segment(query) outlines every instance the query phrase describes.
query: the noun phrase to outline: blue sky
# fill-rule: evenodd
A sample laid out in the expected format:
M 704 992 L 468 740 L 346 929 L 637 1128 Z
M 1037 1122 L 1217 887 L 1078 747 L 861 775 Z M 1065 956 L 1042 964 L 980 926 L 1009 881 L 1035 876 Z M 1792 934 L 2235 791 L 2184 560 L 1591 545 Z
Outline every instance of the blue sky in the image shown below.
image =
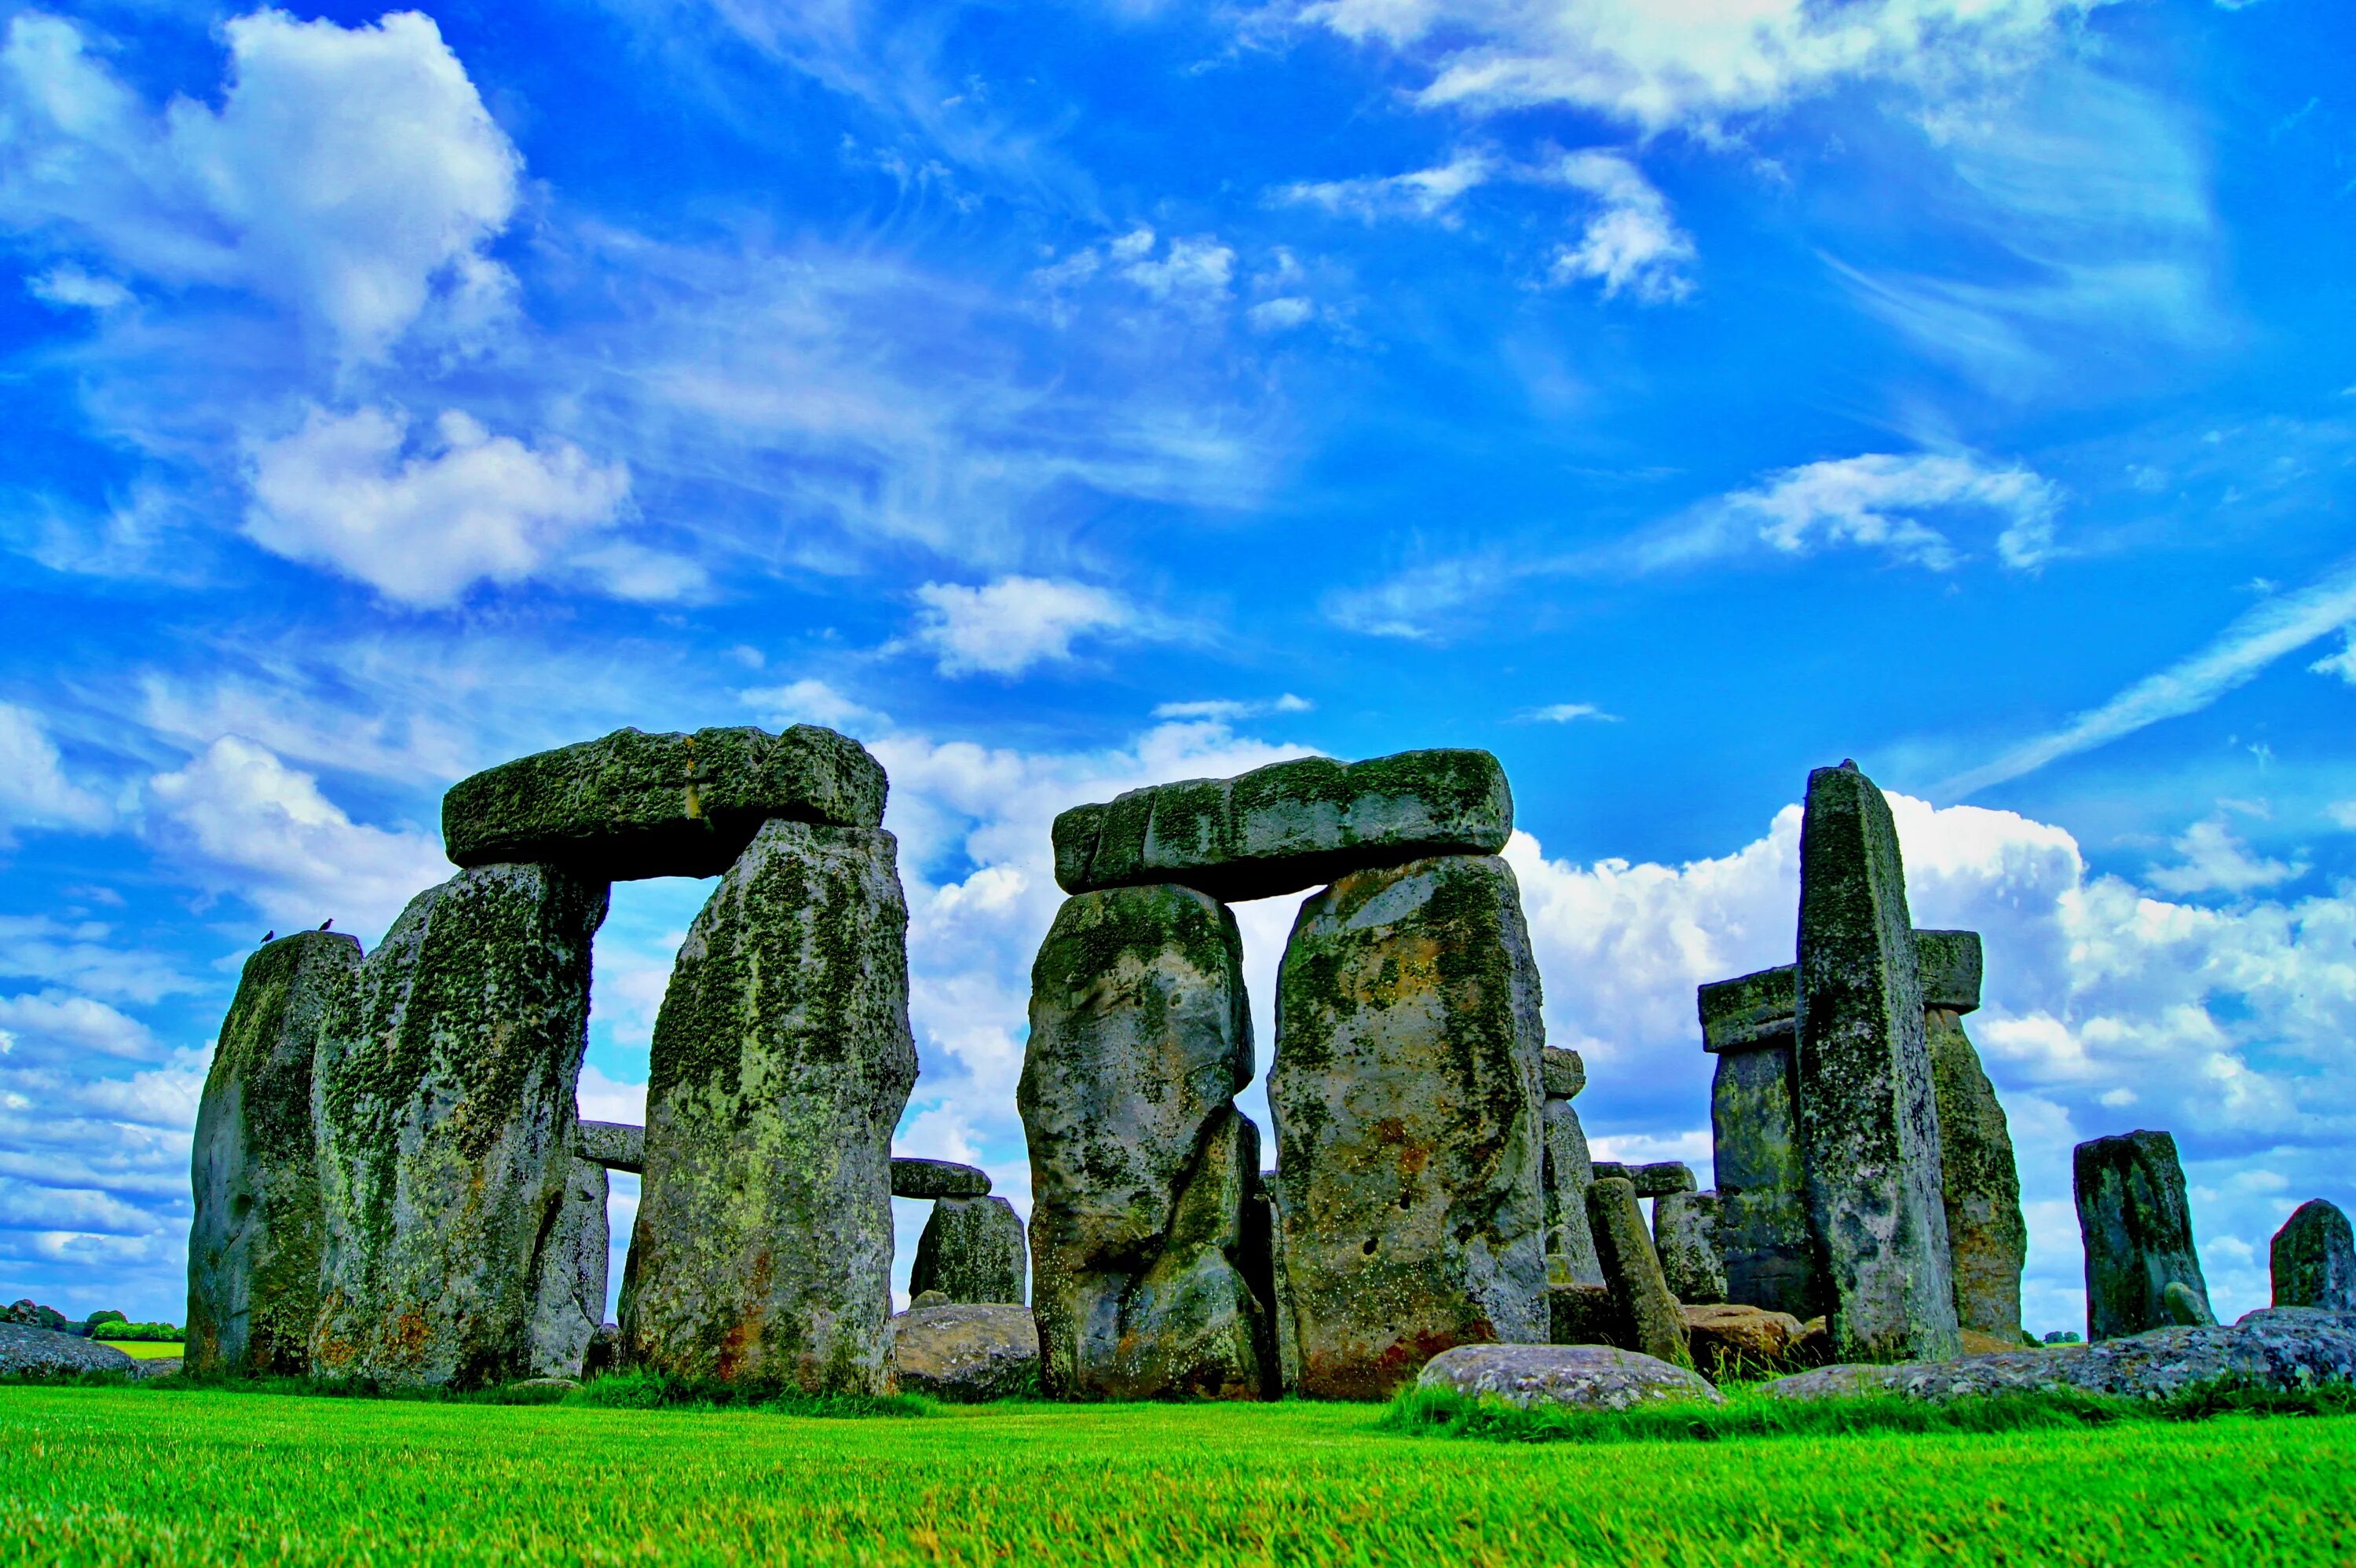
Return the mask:
M 1013 1101 L 1030 957 L 1055 909 L 1046 825 L 1067 804 L 1295 754 L 1479 744 L 1506 761 L 1552 1040 L 1588 1053 L 1583 1115 L 1605 1153 L 1707 1161 L 1707 1083 L 1692 987 L 1791 957 L 1798 799 L 1808 768 L 1852 756 L 1896 796 L 1917 921 L 1986 933 L 1988 1005 L 1969 1023 L 2012 1115 L 2032 1223 L 2031 1326 L 2082 1323 L 2069 1146 L 2137 1125 L 2177 1133 L 2219 1306 L 2264 1305 L 2267 1235 L 2306 1197 L 2356 1205 L 2356 15 L 2326 0 L 1547 0 L 1005 5 L 519 0 L 396 13 L 101 5 L 0 15 L 0 1295 L 179 1317 L 189 1128 L 213 1031 L 256 938 L 330 917 L 372 944 L 409 895 L 441 879 L 439 792 L 477 767 L 621 726 L 830 722 L 884 758 L 910 900 L 920 1080 L 900 1147 L 980 1160 L 1020 1204 L 1028 1184 Z M 635 1117 L 664 973 L 702 885 L 619 887 L 599 955 L 584 1114 Z M 1291 902 L 1243 908 L 1265 1061 L 1268 997 Z

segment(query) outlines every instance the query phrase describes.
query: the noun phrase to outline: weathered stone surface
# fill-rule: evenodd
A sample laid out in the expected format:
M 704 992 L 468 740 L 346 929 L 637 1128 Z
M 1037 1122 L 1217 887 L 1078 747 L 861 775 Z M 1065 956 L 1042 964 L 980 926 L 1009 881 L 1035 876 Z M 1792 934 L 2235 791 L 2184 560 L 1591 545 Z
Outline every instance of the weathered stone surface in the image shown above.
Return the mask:
M 588 1121 L 576 1122 L 575 1156 L 609 1170 L 641 1173 L 644 1167 L 645 1130 L 641 1125 Z
M 2021 1328 L 2020 1282 L 2029 1243 L 2008 1119 L 1962 1023 L 1960 1009 L 1933 1005 L 1925 1012 L 1925 1030 L 1937 1100 L 1943 1189 L 1956 1314 L 1961 1328 L 2017 1341 Z M 1917 933 L 1918 942 L 1930 935 L 1972 937 L 1968 949 L 1976 960 L 1979 945 L 1975 933 Z
M 1900 846 L 1887 803 L 1869 779 L 1847 765 L 1811 773 L 1801 836 L 1801 900 L 1794 1060 L 1800 1147 L 1812 1237 L 1825 1270 L 1835 1340 L 1844 1357 L 1860 1361 L 1951 1357 L 1959 1348 L 1944 1200 L 1935 1094 L 1925 1034 L 1917 950 L 1908 916 Z
M 745 726 L 655 735 L 626 728 L 597 740 L 530 755 L 474 774 L 453 786 L 444 796 L 443 832 L 451 861 L 465 868 L 507 861 L 559 863 L 591 880 L 717 876 L 733 864 L 765 820 L 778 819 L 862 828 L 881 826 L 887 787 L 884 771 L 861 746 L 830 729 L 798 724 L 776 735 Z
M 979 1168 L 944 1160 L 895 1156 L 891 1164 L 892 1196 L 897 1198 L 916 1200 L 983 1197 L 991 1191 L 991 1178 Z
M 137 1363 L 134 1357 L 113 1347 L 58 1330 L 0 1322 L 0 1376 L 72 1376 L 90 1371 L 117 1372 L 135 1376 Z
M 1449 1389 L 1469 1395 L 1496 1398 L 1523 1408 L 1544 1406 L 1622 1411 L 1639 1405 L 1669 1403 L 1723 1403 L 1723 1395 L 1689 1369 L 1641 1353 L 1601 1346 L 1498 1344 L 1459 1346 L 1434 1358 L 1416 1378 L 1419 1387 Z
M 1039 1381 L 1040 1340 L 1031 1312 L 1015 1304 L 945 1304 L 918 1306 L 893 1319 L 899 1391 L 955 1403 L 977 1403 L 1036 1394 Z
M 1590 1159 L 1590 1171 L 1593 1180 L 1610 1179 L 1627 1180 L 1633 1182 L 1633 1168 L 1622 1162 Z
M 1660 1195 L 1655 1203 L 1653 1232 L 1655 1249 L 1669 1292 L 1684 1304 L 1713 1304 L 1727 1301 L 1727 1278 L 1714 1239 L 1719 1202 L 1717 1192 L 1677 1191 Z
M 1593 1179 L 1588 1144 L 1577 1112 L 1567 1098 L 1549 1097 L 1542 1105 L 1545 1147 L 1543 1174 L 1545 1244 L 1550 1280 L 1557 1275 L 1574 1284 L 1601 1285 L 1602 1275 L 1588 1218 L 1586 1196 Z
M 191 1167 L 195 1207 L 188 1244 L 187 1358 L 205 1372 L 301 1375 L 308 1371 L 310 1336 L 318 1309 L 320 1258 L 324 1231 L 312 1103 L 313 1065 L 324 1026 L 346 1005 L 362 956 L 356 939 L 329 933 L 305 932 L 265 945 L 249 958 L 220 1034 L 198 1113 Z
M 1964 1014 L 1976 1010 L 1980 1006 L 1983 974 L 1983 952 L 1979 933 L 1970 931 L 1917 929 L 1912 933 L 1916 950 L 1919 986 L 1924 1007 Z
M 1083 893 L 1065 902 L 1033 964 L 1030 1036 L 1017 1096 L 1033 1164 L 1033 1304 L 1039 1326 L 1042 1390 L 1052 1398 L 1258 1397 L 1275 1375 L 1273 1325 L 1248 1280 L 1245 1208 L 1258 1170 L 1258 1130 L 1231 1104 L 1252 1075 L 1252 1036 L 1242 976 L 1240 938 L 1230 911 L 1197 891 L 1166 884 Z
M 1546 1100 L 1575 1100 L 1586 1084 L 1586 1072 L 1581 1055 L 1575 1050 L 1549 1046 L 1541 1048 L 1541 1093 Z
M 2356 1243 L 2348 1217 L 2333 1204 L 2322 1200 L 2311 1200 L 2297 1208 L 2273 1239 L 2269 1252 L 2274 1307 L 2304 1307 L 2356 1313 Z
M 1627 1178 L 1633 1184 L 1639 1199 L 1655 1199 L 1676 1193 L 1691 1192 L 1697 1189 L 1697 1182 L 1691 1168 L 1681 1161 L 1662 1161 L 1627 1168 Z
M 921 1235 L 912 1268 L 911 1293 L 939 1289 L 951 1303 L 1024 1305 L 1027 1254 L 1023 1222 L 1005 1199 L 993 1197 L 938 1199 Z
M 1550 1281 L 1547 1292 L 1549 1314 L 1549 1342 L 1558 1345 L 1617 1345 L 1625 1332 L 1624 1318 L 1610 1287 L 1557 1279 Z
M 2180 1283 L 2195 1295 L 2207 1321 L 2214 1322 L 2193 1237 L 2181 1168 L 2173 1137 L 2165 1131 L 2139 1130 L 2081 1143 L 2073 1153 L 2073 1188 L 2083 1243 L 2090 1342 L 2138 1334 L 2171 1322 L 2165 1296 L 2170 1283 Z
M 1798 1364 L 1803 1323 L 1792 1315 L 1744 1305 L 1726 1304 L 1682 1305 L 1681 1309 L 1689 1350 L 1696 1368 L 1715 1382 L 1731 1376 L 1755 1377 Z
M 1598 1179 L 1589 1192 L 1590 1220 L 1605 1278 L 1620 1321 L 1614 1342 L 1672 1363 L 1687 1364 L 1687 1357 L 1683 1321 L 1664 1277 L 1632 1185 L 1621 1178 Z
M 576 1080 L 585 1042 L 592 938 L 606 910 L 606 887 L 543 865 L 476 867 L 416 897 L 359 970 L 350 999 L 323 1029 L 313 1088 L 325 1222 L 320 1311 L 311 1339 L 312 1371 L 324 1377 L 365 1376 L 397 1383 L 498 1384 L 537 1373 L 530 1328 L 542 1282 L 543 1248 L 565 1202 L 573 1173 Z
M 1186 781 L 1129 792 L 1108 804 L 1076 806 L 1055 818 L 1054 832 L 1058 885 L 1074 893 L 1121 886 L 1179 882 L 1231 901 L 1269 897 L 1316 887 L 1345 873 L 1440 855 L 1497 853 L 1510 837 L 1514 811 L 1504 772 L 1494 757 L 1482 751 L 1437 750 L 1404 752 L 1346 765 L 1323 757 L 1272 764 L 1231 779 Z
M 1797 1008 L 1797 965 L 1786 965 L 1727 980 L 1705 984 L 1697 988 L 1697 1010 L 1708 1053 L 1740 1052 L 1772 1045 L 1786 1051 L 1791 1047 Z
M 1383 1398 L 1439 1351 L 1464 1342 L 1538 1343 L 1547 1336 L 1543 1229 L 1540 988 L 1513 873 L 1500 858 L 1441 857 L 1346 876 L 1302 903 L 1281 965 L 1277 1006 L 1279 1041 L 1268 1089 L 1279 1142 L 1278 1193 L 1305 1392 L 1318 1397 Z
M 917 1073 L 907 1013 L 906 913 L 890 833 L 776 820 L 765 824 L 697 916 L 680 949 L 653 1033 L 648 1089 L 645 1174 L 620 1305 L 624 1362 L 690 1379 L 718 1379 L 819 1392 L 883 1393 L 890 1382 L 890 1139 Z
M 1715 1178 L 1719 1199 L 1716 1240 L 1727 1277 L 1727 1298 L 1803 1317 L 1824 1309 L 1821 1276 L 1809 1231 L 1798 1138 L 1787 1016 L 1784 1033 L 1751 1049 L 1723 1049 L 1718 1058 L 1711 1101 Z
M 2126 1398 L 2160 1398 L 2220 1380 L 2283 1392 L 2356 1380 L 2356 1316 L 2308 1308 L 2273 1308 L 2249 1313 L 2233 1326 L 2170 1327 L 2090 1345 L 2053 1345 L 1932 1363 L 1830 1366 L 1770 1383 L 1767 1392 L 1783 1399 L 1821 1399 L 1890 1393 L 1935 1402 L 2008 1392 L 2069 1390 Z
M 530 1326 L 531 1366 L 541 1378 L 565 1379 L 582 1376 L 591 1341 L 602 1324 L 607 1297 L 610 1240 L 607 1168 L 576 1157 L 572 1162 L 564 1201 L 542 1246 L 540 1276 Z

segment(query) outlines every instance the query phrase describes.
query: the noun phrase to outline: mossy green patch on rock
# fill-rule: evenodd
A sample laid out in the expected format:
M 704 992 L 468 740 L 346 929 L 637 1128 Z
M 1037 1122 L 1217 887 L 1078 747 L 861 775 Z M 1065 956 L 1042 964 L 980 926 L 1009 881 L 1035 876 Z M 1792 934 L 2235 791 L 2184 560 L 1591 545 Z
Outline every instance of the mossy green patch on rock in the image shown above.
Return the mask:
M 1956 1010 L 1935 1005 L 1925 1009 L 1925 1033 L 1937 1097 L 1943 1191 L 1956 1308 L 1960 1328 L 2016 1341 L 2021 1334 L 2021 1278 L 2029 1245 L 2015 1155 L 2005 1113 Z
M 1296 892 L 1345 873 L 1442 853 L 1495 853 L 1511 836 L 1512 799 L 1502 768 L 1491 753 L 1467 749 L 1402 752 L 1347 765 L 1324 757 L 1276 763 L 1230 779 L 1184 781 L 1127 793 L 1108 804 L 1077 806 L 1057 817 L 1054 831 L 1058 884 L 1074 893 L 1125 885 L 1179 883 L 1232 901 Z
M 323 1028 L 348 1000 L 362 956 L 357 940 L 336 933 L 306 932 L 266 944 L 249 959 L 220 1035 L 198 1109 L 191 1164 L 195 1208 L 189 1240 L 187 1359 L 192 1371 L 298 1376 L 307 1370 L 309 1339 L 319 1304 L 318 1274 L 324 1231 L 312 1106 L 313 1065 Z
M 873 829 L 882 821 L 888 784 L 882 768 L 859 744 L 830 729 L 798 724 L 776 735 L 751 727 L 711 728 L 686 734 L 621 730 L 600 739 L 518 759 L 464 779 L 444 796 L 444 834 L 453 863 L 469 867 L 502 861 L 550 861 L 600 880 L 719 875 L 734 860 L 764 821 L 775 818 Z
M 1547 1334 L 1543 1251 L 1540 988 L 1512 870 L 1496 857 L 1463 855 L 1351 874 L 1303 902 L 1282 963 L 1277 1008 L 1279 1040 L 1268 1086 L 1279 1139 L 1278 1195 L 1303 1392 L 1323 1397 L 1382 1398 L 1440 1349 L 1486 1340 L 1544 1342 Z
M 906 914 L 892 836 L 877 829 L 773 821 L 764 826 L 700 912 L 680 951 L 656 1025 L 651 1055 L 642 1195 L 621 1298 L 622 1352 L 626 1364 L 690 1380 L 715 1380 L 830 1394 L 884 1394 L 890 1381 L 891 1136 L 917 1074 L 907 1014 Z

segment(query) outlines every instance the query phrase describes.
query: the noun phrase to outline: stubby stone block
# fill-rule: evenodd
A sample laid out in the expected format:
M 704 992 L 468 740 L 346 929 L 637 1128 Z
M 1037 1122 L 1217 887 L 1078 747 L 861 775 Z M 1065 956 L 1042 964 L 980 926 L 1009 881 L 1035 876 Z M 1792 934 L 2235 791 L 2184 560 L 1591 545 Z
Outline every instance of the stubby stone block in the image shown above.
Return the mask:
M 1693 1192 L 1698 1185 L 1691 1168 L 1681 1161 L 1662 1161 L 1627 1168 L 1627 1176 L 1640 1199 L 1655 1199 L 1673 1194 Z
M 1697 988 L 1697 1006 L 1706 1051 L 1713 1054 L 1742 1051 L 1772 1045 L 1788 1051 L 1792 1042 L 1797 1008 L 1797 968 L 1792 964 L 1722 981 L 1705 984 Z
M 1609 1285 L 1555 1280 L 1548 1285 L 1549 1343 L 1618 1345 L 1625 1331 L 1625 1318 Z
M 1980 1007 L 1983 975 L 1983 949 L 1979 933 L 1970 931 L 1918 929 L 1912 933 L 1916 950 L 1919 986 L 1925 1008 L 1944 1009 L 1964 1015 Z
M 1567 1098 L 1548 1097 L 1542 1105 L 1545 1145 L 1543 1175 L 1545 1245 L 1550 1281 L 1599 1285 L 1603 1278 L 1587 1216 L 1586 1192 L 1593 1179 L 1588 1143 L 1576 1110 Z
M 1064 903 L 1033 964 L 1029 1039 L 1017 1095 L 1033 1167 L 1033 1304 L 1040 1332 L 1042 1391 L 1053 1398 L 1257 1397 L 1272 1388 L 1277 1357 L 1267 1306 L 1251 1289 L 1246 1209 L 1258 1172 L 1258 1132 L 1231 1104 L 1254 1070 L 1239 933 L 1228 909 L 1196 891 L 1168 884 L 1083 893 Z
M 2004 1111 L 1954 1008 L 1933 1005 L 1925 1012 L 1925 1032 L 1937 1098 L 1943 1189 L 1957 1317 L 1962 1328 L 2014 1342 L 2021 1336 L 2020 1281 L 2029 1245 L 2014 1152 Z
M 1727 1301 L 1728 1282 L 1714 1240 L 1719 1199 L 1716 1191 L 1679 1191 L 1661 1195 L 1655 1202 L 1653 1235 L 1666 1286 L 1680 1303 L 1692 1305 L 1719 1304 Z
M 643 1189 L 620 1304 L 625 1363 L 691 1379 L 718 1379 L 819 1392 L 884 1393 L 890 1383 L 890 1138 L 917 1074 L 907 1012 L 906 914 L 891 834 L 780 820 L 766 823 L 698 915 L 680 949 L 656 1025 L 651 1050 Z
M 898 1199 L 979 1198 L 990 1194 L 992 1181 L 987 1173 L 977 1168 L 950 1161 L 895 1156 L 891 1164 L 892 1195 Z
M 1130 792 L 1108 804 L 1077 806 L 1058 816 L 1054 826 L 1057 883 L 1071 893 L 1124 885 L 1179 882 L 1231 901 L 1302 891 L 1354 870 L 1392 866 L 1437 854 L 1496 853 L 1510 837 L 1514 811 L 1504 772 L 1494 757 L 1482 751 L 1435 750 L 1406 752 L 1348 764 L 1320 757 L 1277 763 L 1230 779 L 1186 781 Z
M 555 1372 L 537 1360 L 531 1327 L 541 1299 L 545 1248 L 567 1200 L 574 1160 L 575 1088 L 586 1032 L 592 939 L 606 911 L 606 886 L 544 865 L 490 865 L 469 869 L 413 900 L 357 974 L 351 999 L 322 1032 L 313 1086 L 326 1227 L 320 1306 L 311 1341 L 311 1367 L 321 1377 L 364 1376 L 395 1383 L 479 1385 Z
M 2141 1130 L 2083 1142 L 2073 1150 L 2073 1188 L 2083 1243 L 2090 1342 L 2124 1337 L 2175 1323 L 2165 1296 L 2169 1284 L 2181 1284 L 2198 1296 L 2203 1312 L 2208 1311 L 2206 1286 L 2194 1244 L 2180 1163 L 2172 1136 L 2163 1131 Z
M 1569 1101 L 1575 1098 L 1582 1092 L 1586 1083 L 1586 1072 L 1581 1055 L 1575 1050 L 1548 1046 L 1541 1049 L 1541 1093 L 1546 1099 Z
M 900 1391 L 955 1403 L 973 1403 L 1036 1395 L 1040 1345 L 1032 1316 L 1018 1306 L 943 1303 L 925 1303 L 894 1320 L 897 1375 Z
M 575 1152 L 578 1158 L 606 1168 L 636 1173 L 643 1171 L 645 1135 L 643 1125 L 583 1121 L 576 1123 Z
M 1464 1342 L 1543 1342 L 1548 1332 L 1543 1243 L 1540 986 L 1512 871 L 1500 858 L 1441 857 L 1346 876 L 1302 903 L 1281 964 L 1277 1008 L 1279 1041 L 1268 1089 L 1279 1140 L 1278 1193 L 1305 1392 L 1317 1397 L 1383 1398 L 1438 1351 Z
M 530 1329 L 533 1364 L 541 1377 L 582 1377 L 591 1343 L 603 1323 L 607 1294 L 610 1241 L 608 1205 L 610 1182 L 605 1166 L 576 1157 L 571 1163 L 564 1201 L 542 1246 L 541 1271 Z
M 2273 1305 L 2277 1307 L 2302 1307 L 2356 1313 L 2356 1243 L 2348 1217 L 2333 1204 L 2322 1200 L 2310 1200 L 2297 1208 L 2271 1241 L 2270 1258 Z
M 1417 1375 L 1419 1388 L 1441 1388 L 1526 1408 L 1558 1408 L 1619 1411 L 1661 1403 L 1723 1404 L 1724 1396 L 1685 1364 L 1627 1350 L 1592 1346 L 1510 1346 L 1461 1347 L 1437 1357 Z
M 938 1199 L 919 1240 L 909 1282 L 912 1296 L 937 1289 L 952 1303 L 1023 1306 L 1027 1257 L 1023 1222 L 1005 1199 L 993 1197 Z
M 723 872 L 770 818 L 873 829 L 882 822 L 887 787 L 884 770 L 860 745 L 830 730 L 798 724 L 777 735 L 746 726 L 656 735 L 625 728 L 601 739 L 526 756 L 467 777 L 446 792 L 442 813 L 446 850 L 454 864 L 469 867 L 502 861 L 542 861 L 565 865 L 586 878 L 612 880 L 663 876 L 709 877 Z
M 1682 1366 L 1690 1366 L 1682 1317 L 1665 1282 L 1633 1186 L 1622 1178 L 1598 1179 L 1589 1193 L 1590 1221 L 1619 1324 L 1616 1341 L 1625 1348 Z
M 1824 1311 L 1820 1273 L 1809 1232 L 1790 1054 L 1789 1014 L 1781 1037 L 1769 1035 L 1747 1049 L 1721 1048 L 1714 1077 L 1711 1104 L 1715 1179 L 1719 1200 L 1716 1238 L 1726 1274 L 1728 1299 L 1804 1319 Z M 1782 970 L 1788 989 L 1792 970 Z
M 218 1041 L 198 1112 L 192 1158 L 194 1216 L 189 1237 L 186 1360 L 191 1371 L 300 1376 L 308 1370 L 309 1339 L 319 1304 L 318 1276 L 324 1229 L 312 1107 L 313 1062 L 324 1026 L 348 1000 L 362 956 L 358 941 L 344 935 L 308 931 L 265 945 L 248 959 Z
M 1824 1265 L 1837 1354 L 1853 1361 L 1950 1357 L 1960 1352 L 1944 1210 L 1935 1093 L 1925 1033 L 1917 952 L 1907 912 L 1902 865 L 1894 822 L 1879 790 L 1850 765 L 1812 773 L 1803 820 L 1794 1057 L 1804 1182 L 1813 1239 Z

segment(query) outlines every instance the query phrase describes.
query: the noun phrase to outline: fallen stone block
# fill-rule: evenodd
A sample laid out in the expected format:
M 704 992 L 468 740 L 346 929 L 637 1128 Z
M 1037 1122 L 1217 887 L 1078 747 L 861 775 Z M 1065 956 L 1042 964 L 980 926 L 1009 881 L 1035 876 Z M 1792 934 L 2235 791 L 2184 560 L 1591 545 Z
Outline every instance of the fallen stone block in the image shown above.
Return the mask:
M 922 1304 L 893 1319 L 898 1392 L 963 1403 L 1035 1396 L 1039 1392 L 1040 1339 L 1031 1312 L 1013 1305 L 953 1304 Z
M 1689 1353 L 1697 1371 L 1715 1382 L 1732 1377 L 1755 1378 L 1802 1364 L 1799 1349 L 1804 1327 L 1791 1314 L 1736 1304 L 1681 1305 Z
M 136 1375 L 136 1359 L 115 1348 L 59 1330 L 0 1322 L 0 1376 L 67 1377 L 95 1371 Z
M 2310 1200 L 2297 1208 L 2271 1241 L 2270 1260 L 2273 1306 L 2314 1307 L 2356 1313 L 2356 1243 L 2348 1217 L 2333 1204 L 2322 1200 Z
M 1129 792 L 1109 803 L 1072 807 L 1055 819 L 1057 884 L 1071 894 L 1119 886 L 1178 882 L 1231 902 L 1302 891 L 1353 871 L 1394 866 L 1436 855 L 1495 854 L 1510 837 L 1514 811 L 1504 772 L 1494 757 L 1482 751 L 1438 750 L 1405 752 L 1349 764 L 1320 757 L 1277 763 L 1230 779 L 1185 781 Z
M 1432 1359 L 1417 1376 L 1417 1386 L 1497 1399 L 1522 1408 L 1548 1407 L 1619 1411 L 1664 1403 L 1724 1403 L 1722 1394 L 1691 1370 L 1641 1353 L 1601 1346 L 1497 1344 L 1456 1347 Z
M 2180 1285 L 2195 1300 L 2201 1320 L 2214 1323 L 2193 1237 L 2182 1171 L 2173 1137 L 2165 1131 L 2141 1130 L 2083 1142 L 2073 1151 L 2073 1189 L 2083 1243 L 2090 1342 L 2133 1335 L 2173 1322 L 2188 1307 L 2167 1300 L 2169 1285 Z
M 892 1194 L 895 1198 L 915 1200 L 979 1198 L 991 1192 L 991 1178 L 979 1168 L 945 1160 L 894 1156 L 891 1167 Z
M 526 756 L 462 779 L 444 795 L 443 822 L 446 851 L 455 865 L 472 867 L 507 861 L 558 863 L 594 881 L 667 876 L 710 877 L 726 871 L 765 821 L 774 819 L 872 829 L 882 822 L 887 786 L 883 768 L 859 744 L 830 730 L 798 724 L 777 735 L 750 727 L 704 729 L 689 735 L 620 730 L 600 739 Z
M 1023 1222 L 1005 1199 L 993 1197 L 938 1199 L 919 1240 L 911 1273 L 911 1294 L 937 1290 L 951 1303 L 1023 1305 L 1027 1254 Z

